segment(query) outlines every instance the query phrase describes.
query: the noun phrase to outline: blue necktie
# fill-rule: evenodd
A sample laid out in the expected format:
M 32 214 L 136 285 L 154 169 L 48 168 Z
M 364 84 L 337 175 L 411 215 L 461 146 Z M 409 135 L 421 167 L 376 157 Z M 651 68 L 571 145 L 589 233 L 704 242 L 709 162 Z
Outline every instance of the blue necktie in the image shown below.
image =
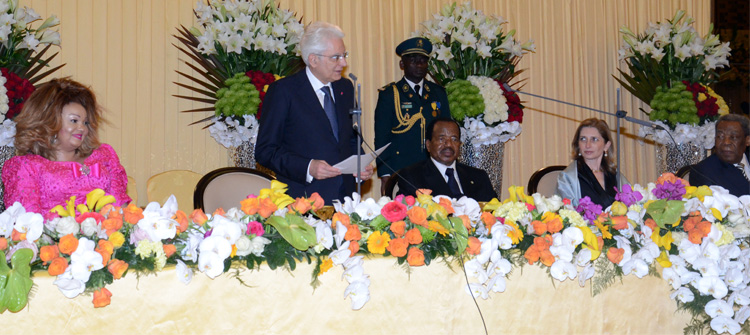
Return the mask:
M 328 118 L 333 131 L 334 136 L 338 142 L 339 137 L 338 134 L 338 128 L 337 119 L 336 115 L 334 102 L 331 94 L 330 89 L 327 85 L 321 88 L 321 89 L 324 94 L 324 110 Z
M 459 188 L 458 184 L 454 175 L 454 169 L 452 168 L 447 168 L 445 173 L 446 173 L 448 180 L 447 182 L 450 190 L 453 194 L 450 196 L 456 198 L 461 196 L 462 194 Z

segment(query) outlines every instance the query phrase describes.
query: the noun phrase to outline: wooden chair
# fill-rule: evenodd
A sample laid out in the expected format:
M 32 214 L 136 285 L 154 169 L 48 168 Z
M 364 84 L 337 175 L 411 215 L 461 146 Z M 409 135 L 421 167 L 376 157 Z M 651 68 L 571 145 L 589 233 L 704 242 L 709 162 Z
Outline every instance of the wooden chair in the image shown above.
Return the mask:
M 544 196 L 549 197 L 556 194 L 557 180 L 558 175 L 567 167 L 560 164 L 543 168 L 533 173 L 529 181 L 527 188 L 528 195 L 529 194 L 539 193 Z
M 675 175 L 678 177 L 686 180 L 689 181 L 689 177 L 691 169 L 692 169 L 692 165 L 686 165 L 679 169 Z
M 261 189 L 270 187 L 270 182 L 275 178 L 263 172 L 251 168 L 233 167 L 228 167 L 215 170 L 208 173 L 199 180 L 195 188 L 193 199 L 196 208 L 201 208 L 207 213 L 211 213 L 220 207 L 226 210 L 233 207 L 240 207 L 240 201 L 252 194 L 258 194 Z
M 158 202 L 163 205 L 171 195 L 175 195 L 178 204 L 178 208 L 188 214 L 194 209 L 193 198 L 193 191 L 201 176 L 199 173 L 187 170 L 170 170 L 155 175 L 149 178 L 147 182 L 147 196 L 148 202 Z

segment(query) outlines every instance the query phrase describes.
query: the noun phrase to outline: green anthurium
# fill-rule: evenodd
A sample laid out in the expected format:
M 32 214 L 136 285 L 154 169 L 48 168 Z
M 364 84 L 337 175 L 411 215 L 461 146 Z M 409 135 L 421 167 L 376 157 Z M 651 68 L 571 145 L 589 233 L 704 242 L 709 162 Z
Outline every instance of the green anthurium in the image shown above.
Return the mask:
M 0 262 L 0 314 L 9 309 L 13 313 L 21 311 L 27 305 L 29 293 L 33 284 L 30 278 L 30 262 L 33 256 L 33 251 L 30 249 L 20 249 L 14 253 L 11 259 L 11 264 L 14 268 L 10 269 L 5 261 Z M 5 253 L 0 250 L 0 259 L 5 259 Z
M 667 200 L 663 199 L 653 202 L 648 205 L 647 212 L 660 228 L 667 229 L 666 224 L 673 224 L 679 220 L 684 209 L 684 201 L 674 200 Z
M 449 230 L 455 241 L 457 250 L 462 251 L 467 249 L 468 243 L 468 232 L 464 226 L 463 221 L 459 218 L 455 217 L 448 219 L 443 218 L 442 216 L 438 215 L 437 218 L 439 223 L 448 230 Z
M 316 233 L 313 227 L 308 224 L 300 217 L 295 215 L 287 214 L 284 218 L 277 216 L 272 216 L 265 222 L 276 228 L 285 240 L 298 250 L 305 250 L 317 244 L 317 240 Z

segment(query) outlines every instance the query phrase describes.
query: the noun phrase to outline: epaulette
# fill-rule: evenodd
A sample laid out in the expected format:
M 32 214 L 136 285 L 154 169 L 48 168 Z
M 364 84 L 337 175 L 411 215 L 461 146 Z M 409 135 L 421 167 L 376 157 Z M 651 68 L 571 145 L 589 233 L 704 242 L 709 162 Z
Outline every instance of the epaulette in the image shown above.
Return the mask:
M 383 91 L 393 86 L 395 86 L 396 83 L 394 82 L 392 82 L 386 85 L 381 88 L 378 89 L 378 91 Z

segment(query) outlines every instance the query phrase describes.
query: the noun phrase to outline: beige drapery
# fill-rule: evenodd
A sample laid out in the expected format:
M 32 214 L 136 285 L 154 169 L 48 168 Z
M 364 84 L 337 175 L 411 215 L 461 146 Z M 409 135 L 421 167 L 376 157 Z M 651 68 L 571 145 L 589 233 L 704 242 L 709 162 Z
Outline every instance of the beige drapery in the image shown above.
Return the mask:
M 195 0 L 22 0 L 21 5 L 32 7 L 43 16 L 55 14 L 61 19 L 62 48 L 56 62 L 68 64 L 57 73 L 91 85 L 108 112 L 106 116 L 110 123 L 100 130 L 101 139 L 116 149 L 129 175 L 137 180 L 140 206 L 146 203 L 146 179 L 165 170 L 186 169 L 202 173 L 231 164 L 227 150 L 217 144 L 201 126 L 187 126 L 192 122 L 205 117 L 205 113 L 183 114 L 178 111 L 200 106 L 175 98 L 174 94 L 191 94 L 188 90 L 179 88 L 172 82 L 181 81 L 174 70 L 191 71 L 179 59 L 184 58 L 172 44 L 177 42 L 172 36 L 179 25 L 192 26 Z M 522 78 L 528 78 L 525 91 L 612 112 L 616 112 L 616 90 L 619 86 L 612 77 L 618 67 L 617 50 L 620 45 L 619 26 L 626 25 L 641 32 L 648 22 L 669 19 L 677 9 L 684 9 L 697 20 L 695 27 L 704 35 L 710 23 L 710 0 L 474 0 L 472 5 L 488 14 L 500 15 L 509 21 L 504 30 L 516 29 L 519 40 L 534 39 L 538 51 L 523 58 L 520 68 L 528 69 Z M 377 88 L 402 77 L 393 49 L 450 0 L 279 0 L 280 7 L 295 10 L 305 23 L 320 19 L 337 24 L 346 32 L 345 43 L 351 54 L 348 71 L 359 76 L 363 89 L 363 129 L 368 142 L 373 143 L 373 114 Z M 526 103 L 522 135 L 506 145 L 503 186 L 524 185 L 535 170 L 550 165 L 566 165 L 570 160 L 570 142 L 578 122 L 599 114 L 522 95 Z M 630 181 L 642 184 L 656 180 L 653 144 L 640 145 L 636 138 L 637 126 L 623 123 L 622 170 Z M 646 118 L 637 108 L 643 106 L 629 94 L 622 91 L 622 107 L 631 117 Z M 379 181 L 375 180 L 367 196 L 379 196 Z M 607 116 L 606 120 L 614 130 L 615 118 Z

